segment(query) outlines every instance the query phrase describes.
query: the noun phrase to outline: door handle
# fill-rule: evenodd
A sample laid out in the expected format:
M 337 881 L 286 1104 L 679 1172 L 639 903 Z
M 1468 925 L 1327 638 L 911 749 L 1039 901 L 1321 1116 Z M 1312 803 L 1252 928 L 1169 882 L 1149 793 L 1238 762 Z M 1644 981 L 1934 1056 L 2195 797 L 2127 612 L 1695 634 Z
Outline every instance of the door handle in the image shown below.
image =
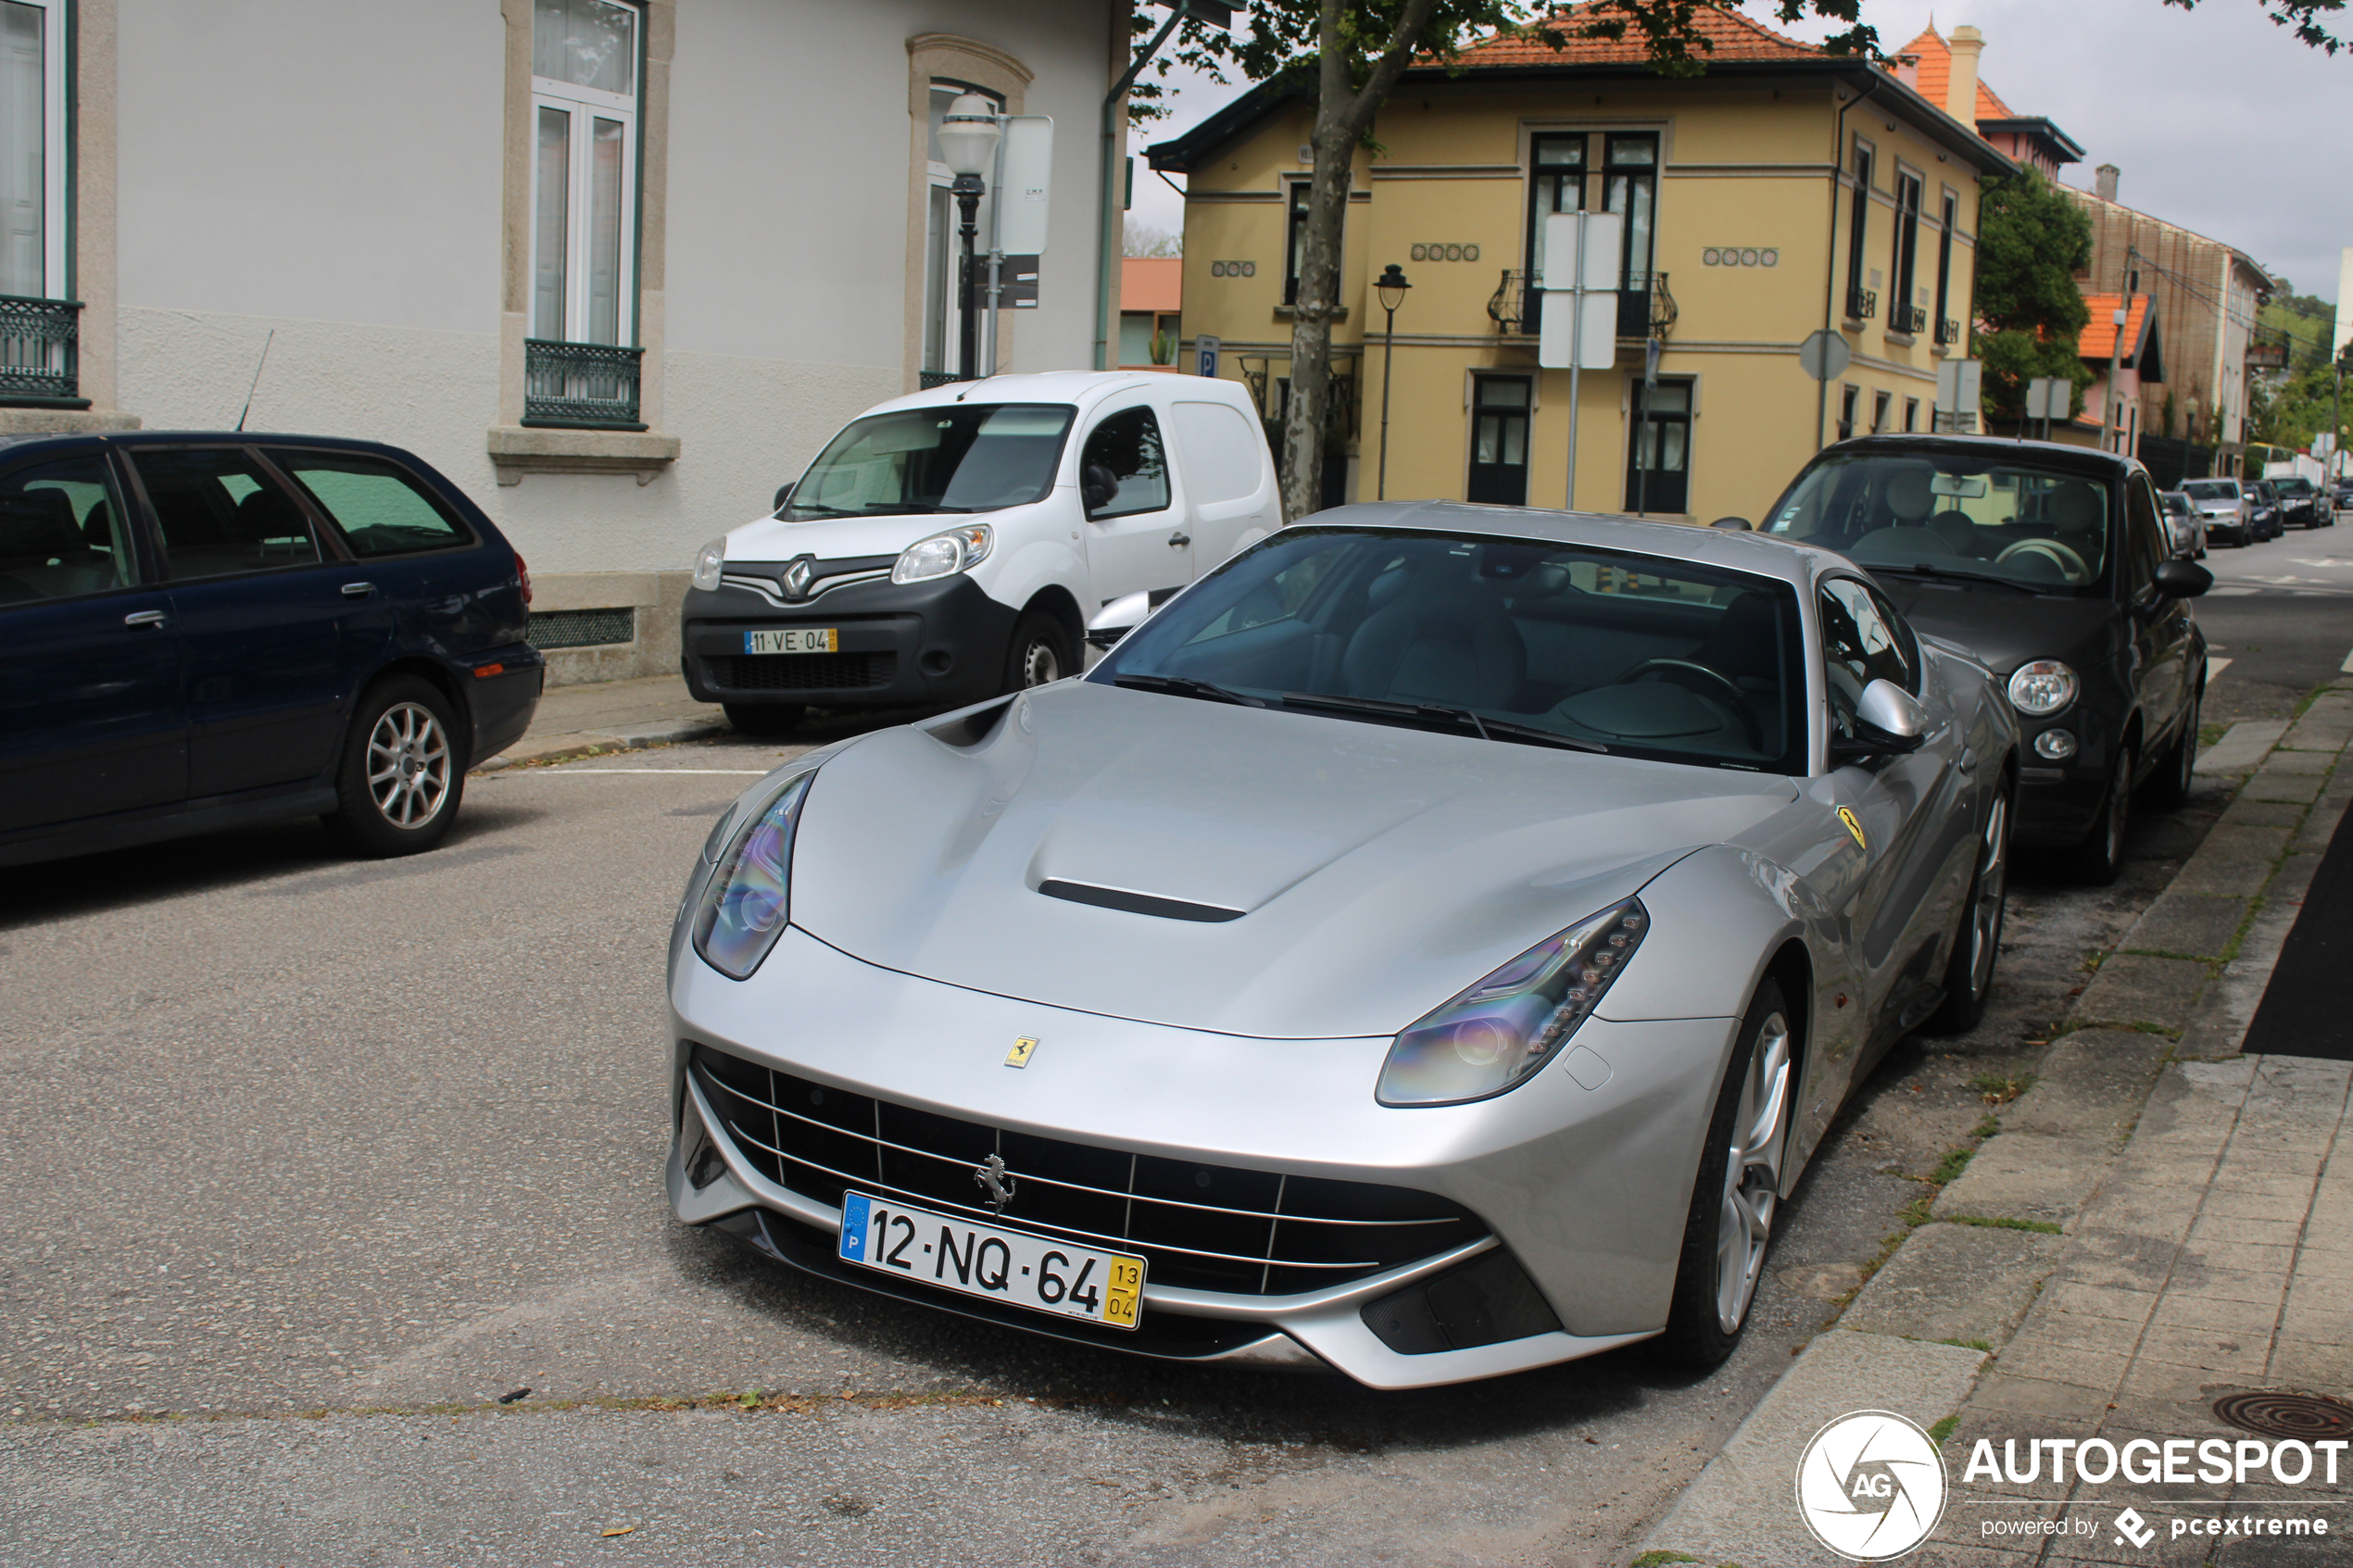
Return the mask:
M 1168 546 L 1173 548 L 1182 548 L 1189 546 L 1191 542 L 1189 535 L 1180 531 L 1172 534 L 1167 541 Z
M 166 613 L 159 610 L 145 610 L 125 615 L 124 621 L 125 626 L 163 626 L 168 619 Z
M 348 598 L 363 598 L 375 593 L 375 584 L 369 582 L 356 582 L 344 584 L 341 589 L 342 595 Z

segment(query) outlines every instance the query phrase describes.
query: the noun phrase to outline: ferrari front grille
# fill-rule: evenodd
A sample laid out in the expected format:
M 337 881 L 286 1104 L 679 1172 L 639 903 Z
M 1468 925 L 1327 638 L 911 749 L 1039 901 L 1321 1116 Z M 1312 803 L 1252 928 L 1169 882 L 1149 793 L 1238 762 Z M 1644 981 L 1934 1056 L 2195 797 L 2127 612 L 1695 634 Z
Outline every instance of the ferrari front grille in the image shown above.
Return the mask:
M 847 1187 L 872 1192 L 975 1221 L 1061 1236 L 1084 1244 L 1143 1255 L 1153 1284 L 1250 1295 L 1286 1295 L 1341 1284 L 1461 1246 L 1487 1234 L 1474 1215 L 1445 1198 L 1411 1189 L 1176 1160 L 1040 1136 L 930 1112 L 823 1085 L 698 1044 L 691 1056 L 697 1079 L 739 1155 L 770 1182 L 837 1208 Z M 1013 1198 L 1001 1212 L 988 1209 L 975 1173 L 993 1153 L 1002 1160 Z

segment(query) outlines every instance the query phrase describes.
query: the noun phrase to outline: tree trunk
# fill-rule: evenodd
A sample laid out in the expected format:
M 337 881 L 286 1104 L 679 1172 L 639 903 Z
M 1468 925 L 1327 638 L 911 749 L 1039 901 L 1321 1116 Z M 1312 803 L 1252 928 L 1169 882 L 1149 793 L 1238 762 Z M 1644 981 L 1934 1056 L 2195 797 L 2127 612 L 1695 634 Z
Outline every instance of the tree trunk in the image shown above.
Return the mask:
M 1318 22 L 1318 94 L 1311 144 L 1314 154 L 1305 233 L 1302 238 L 1299 284 L 1294 304 L 1290 392 L 1283 442 L 1282 503 L 1286 521 L 1302 518 L 1319 508 L 1327 412 L 1329 406 L 1331 323 L 1339 307 L 1340 263 L 1353 157 L 1383 100 L 1410 59 L 1437 0 L 1410 0 L 1362 89 L 1351 89 L 1353 46 L 1342 25 L 1343 0 L 1321 0 Z

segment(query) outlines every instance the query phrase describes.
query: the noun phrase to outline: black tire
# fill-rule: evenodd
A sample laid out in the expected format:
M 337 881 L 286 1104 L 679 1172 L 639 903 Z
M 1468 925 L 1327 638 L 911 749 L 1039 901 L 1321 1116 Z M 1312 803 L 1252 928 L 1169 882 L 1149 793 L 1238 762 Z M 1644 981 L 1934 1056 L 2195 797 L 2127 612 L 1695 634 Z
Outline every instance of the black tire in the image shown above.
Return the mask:
M 1790 1012 L 1775 982 L 1768 979 L 1759 986 L 1745 1015 L 1714 1108 L 1694 1184 L 1666 1329 L 1651 1344 L 1652 1353 L 1668 1365 L 1695 1373 L 1712 1369 L 1731 1355 L 1747 1325 L 1769 1247 L 1780 1183 L 1789 1157 L 1790 1128 L 1796 1098 L 1797 1057 Z M 1751 1069 L 1758 1063 L 1760 1046 L 1768 1048 L 1767 1078 L 1778 1074 L 1778 1125 L 1775 1135 L 1755 1141 L 1766 1165 L 1744 1158 L 1738 1185 L 1727 1182 L 1736 1138 L 1746 1154 L 1762 1109 L 1752 1097 Z M 1735 1203 L 1762 1208 L 1761 1240 L 1751 1226 L 1740 1248 L 1746 1256 L 1729 1327 L 1724 1258 Z M 1770 1025 L 1779 1024 L 1778 1063 L 1773 1065 Z
M 740 734 L 754 736 L 776 736 L 790 734 L 801 721 L 808 711 L 802 704 L 750 704 L 732 703 L 724 705 L 724 711 L 730 725 Z
M 371 858 L 389 858 L 422 852 L 436 847 L 450 830 L 461 802 L 467 761 L 447 696 L 431 684 L 414 675 L 397 674 L 383 679 L 364 693 L 345 737 L 336 775 L 337 809 L 320 819 L 333 839 L 349 853 Z
M 1079 673 L 1082 668 L 1076 645 L 1061 621 L 1047 611 L 1033 609 L 1020 618 L 1010 639 L 1000 694 L 1009 694 Z
M 2193 784 L 2202 703 L 2202 688 L 2194 689 L 2177 734 L 2145 788 L 2149 806 L 2163 810 L 2178 809 L 2188 802 Z
M 2131 781 L 2134 757 L 2130 745 L 2120 745 L 2108 787 L 2108 797 L 2088 835 L 2073 853 L 2073 865 L 2078 880 L 2091 885 L 2109 885 L 2115 882 L 2120 871 L 2133 793 Z
M 1980 849 L 1944 979 L 1944 997 L 1937 1011 L 1921 1026 L 1921 1034 L 1955 1036 L 1974 1028 L 1982 1018 L 1990 994 L 2005 918 L 2011 811 L 2009 790 L 2006 781 L 1989 807 Z

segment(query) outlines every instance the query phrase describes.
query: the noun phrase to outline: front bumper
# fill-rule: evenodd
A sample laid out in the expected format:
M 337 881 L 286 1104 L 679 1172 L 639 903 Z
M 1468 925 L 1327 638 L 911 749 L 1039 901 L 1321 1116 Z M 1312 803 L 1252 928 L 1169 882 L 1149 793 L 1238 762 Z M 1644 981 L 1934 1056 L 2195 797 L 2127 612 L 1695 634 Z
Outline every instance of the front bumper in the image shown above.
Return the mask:
M 1371 1093 L 1389 1039 L 1257 1040 L 1078 1013 L 918 979 L 864 964 L 793 928 L 749 982 L 729 982 L 683 947 L 673 963 L 674 1139 L 667 1183 L 675 1217 L 694 1224 L 722 1223 L 770 1256 L 803 1269 L 1038 1333 L 1157 1356 L 1330 1366 L 1374 1388 L 1455 1383 L 1574 1359 L 1645 1338 L 1664 1326 L 1703 1130 L 1738 1020 L 1583 1023 L 1576 1043 L 1612 1066 L 1607 1081 L 1589 1091 L 1557 1063 L 1509 1094 L 1473 1106 L 1385 1110 Z M 895 1279 L 834 1259 L 839 1208 L 762 1175 L 687 1067 L 693 1042 L 894 1106 L 1114 1152 L 1428 1193 L 1467 1210 L 1488 1235 L 1337 1285 L 1276 1295 L 1173 1286 L 1148 1276 L 1141 1326 L 1134 1335 L 1096 1330 Z M 1367 1320 L 1365 1306 L 1498 1249 L 1517 1261 L 1561 1328 L 1464 1348 L 1399 1349 Z M 1006 1047 L 1023 1035 L 1041 1042 L 1026 1069 L 1006 1069 Z M 701 1164 L 699 1189 L 689 1175 L 707 1141 L 725 1169 Z M 1018 1205 L 999 1223 L 1019 1227 Z
M 833 590 L 809 602 L 781 608 L 752 589 L 725 585 L 711 591 L 690 589 L 682 608 L 682 670 L 691 693 L 698 701 L 736 704 L 800 704 L 832 708 L 963 705 L 998 694 L 1017 610 L 992 598 L 964 573 L 918 583 L 864 583 Z M 838 631 L 838 653 L 746 656 L 746 631 L 828 628 Z

